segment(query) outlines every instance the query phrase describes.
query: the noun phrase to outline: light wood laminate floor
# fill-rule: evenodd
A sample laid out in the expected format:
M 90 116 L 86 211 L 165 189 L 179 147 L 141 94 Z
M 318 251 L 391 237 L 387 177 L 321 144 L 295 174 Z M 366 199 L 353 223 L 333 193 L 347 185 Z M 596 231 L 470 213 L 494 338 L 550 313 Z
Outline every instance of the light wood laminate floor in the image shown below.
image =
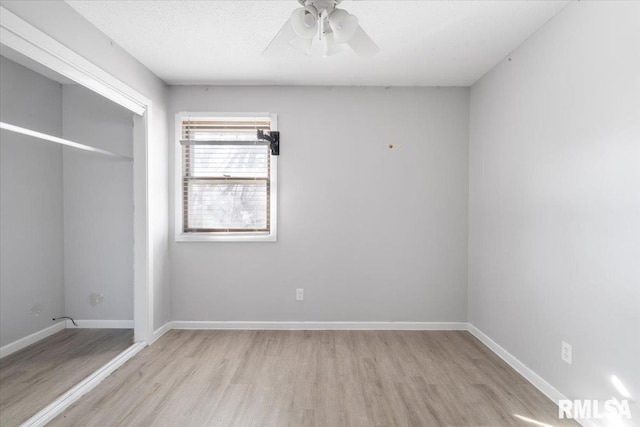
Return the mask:
M 518 415 L 553 425 L 578 425 L 559 421 L 555 405 L 469 333 L 450 331 L 203 331 L 173 330 L 141 352 L 52 422 L 52 426 L 310 426 L 326 427 L 347 426 L 531 426 L 514 416 Z
M 0 426 L 5 427 L 18 426 L 72 387 L 131 345 L 133 337 L 132 330 L 118 329 L 66 329 L 57 333 L 0 360 Z

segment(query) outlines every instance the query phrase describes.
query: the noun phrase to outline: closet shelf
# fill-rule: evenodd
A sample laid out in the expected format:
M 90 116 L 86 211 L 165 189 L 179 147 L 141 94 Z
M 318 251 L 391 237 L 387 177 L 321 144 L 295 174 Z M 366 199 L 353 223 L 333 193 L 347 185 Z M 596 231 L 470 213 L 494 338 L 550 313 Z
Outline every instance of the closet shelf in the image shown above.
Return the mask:
M 32 130 L 3 122 L 0 122 L 0 129 L 2 129 L 21 134 L 37 138 L 43 140 L 67 146 L 89 152 L 104 155 L 114 159 L 132 162 L 134 160 L 130 157 L 104 150 L 93 147 L 68 140 Z

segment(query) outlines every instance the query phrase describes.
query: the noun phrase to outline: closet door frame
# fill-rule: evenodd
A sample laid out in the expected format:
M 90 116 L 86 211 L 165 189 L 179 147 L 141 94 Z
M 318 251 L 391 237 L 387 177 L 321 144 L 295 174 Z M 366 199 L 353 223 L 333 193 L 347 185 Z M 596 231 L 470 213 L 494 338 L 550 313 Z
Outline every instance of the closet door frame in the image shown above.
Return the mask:
M 153 276 L 153 245 L 150 229 L 153 218 L 150 214 L 148 199 L 149 190 L 148 185 L 149 180 L 148 155 L 149 126 L 153 109 L 151 100 L 112 75 L 105 71 L 6 9 L 0 5 L 0 39 L 2 44 L 114 102 L 134 113 L 133 157 L 134 215 L 134 341 L 150 345 L 159 334 L 154 337 L 153 322 L 153 294 L 152 290 Z

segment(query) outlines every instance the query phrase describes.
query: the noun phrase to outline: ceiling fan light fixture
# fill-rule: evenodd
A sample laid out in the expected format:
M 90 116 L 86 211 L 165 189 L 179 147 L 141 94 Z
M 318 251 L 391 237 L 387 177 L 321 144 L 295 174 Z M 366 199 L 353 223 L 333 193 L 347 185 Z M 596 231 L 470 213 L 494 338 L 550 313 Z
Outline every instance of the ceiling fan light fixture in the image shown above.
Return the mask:
M 306 7 L 295 9 L 291 16 L 291 25 L 297 36 L 303 39 L 311 39 L 318 33 L 318 13 L 313 6 L 304 6 Z
M 269 56 L 278 52 L 283 52 L 292 47 L 309 55 L 321 52 L 322 56 L 331 56 L 342 51 L 352 51 L 361 57 L 369 57 L 375 55 L 380 49 L 376 44 L 361 27 L 357 17 L 341 9 L 335 8 L 343 0 L 298 0 L 302 7 L 297 8 L 269 44 L 262 55 Z M 312 49 L 312 45 L 316 46 L 321 43 L 320 49 Z M 319 43 L 312 43 L 315 38 Z
M 332 56 L 338 53 L 342 50 L 344 45 L 342 45 L 335 43 L 334 36 L 333 32 L 329 32 L 324 34 L 323 40 L 323 57 L 327 57 Z
M 358 21 L 357 17 L 341 9 L 335 9 L 328 18 L 329 24 L 333 32 L 333 37 L 336 43 L 343 43 L 347 42 L 355 36 L 358 28 Z

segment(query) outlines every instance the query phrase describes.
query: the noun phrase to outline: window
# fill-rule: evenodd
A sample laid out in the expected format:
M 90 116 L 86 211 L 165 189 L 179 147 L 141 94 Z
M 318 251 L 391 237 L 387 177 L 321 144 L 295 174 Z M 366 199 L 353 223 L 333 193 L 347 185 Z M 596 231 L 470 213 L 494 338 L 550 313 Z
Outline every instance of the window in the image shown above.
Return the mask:
M 185 241 L 276 241 L 276 176 L 277 156 L 272 156 L 268 142 L 257 140 L 257 130 L 270 131 L 275 130 L 275 117 L 267 114 L 240 115 L 236 114 L 221 115 L 180 113 L 177 117 L 179 161 L 179 178 L 177 203 L 176 240 Z

